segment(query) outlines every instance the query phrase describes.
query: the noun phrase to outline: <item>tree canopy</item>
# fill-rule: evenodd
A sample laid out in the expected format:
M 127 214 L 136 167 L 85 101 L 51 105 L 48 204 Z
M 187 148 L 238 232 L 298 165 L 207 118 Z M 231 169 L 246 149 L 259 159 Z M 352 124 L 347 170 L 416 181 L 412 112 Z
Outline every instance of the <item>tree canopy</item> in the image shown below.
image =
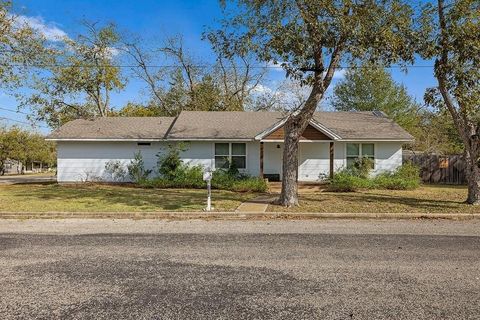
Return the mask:
M 38 62 L 43 53 L 47 53 L 45 49 L 45 39 L 42 35 L 38 33 L 16 15 L 11 12 L 11 1 L 0 0 L 0 88 L 6 88 L 10 89 L 20 87 L 27 72 L 26 65 L 30 65 Z
M 119 36 L 114 25 L 110 24 L 99 28 L 96 24 L 84 22 L 85 34 L 81 34 L 75 39 L 66 38 L 62 39 L 61 46 L 52 48 L 52 53 L 44 62 L 45 66 L 40 74 L 32 79 L 31 88 L 27 93 L 21 96 L 22 104 L 33 110 L 35 120 L 44 121 L 50 126 L 55 128 L 71 120 L 79 118 L 107 117 L 111 109 L 110 96 L 112 91 L 117 91 L 124 88 L 126 80 L 122 75 L 121 70 L 116 63 L 117 50 L 115 47 L 119 40 Z
M 24 165 L 33 161 L 41 162 L 52 166 L 56 160 L 55 144 L 49 141 L 45 141 L 45 137 L 41 134 L 29 131 L 16 126 L 11 127 L 0 127 L 0 174 L 3 174 L 5 167 L 6 160 L 13 160 L 21 162 Z
M 244 55 L 250 52 L 254 54 L 258 60 L 267 63 L 279 63 L 286 71 L 288 77 L 299 80 L 306 85 L 311 86 L 311 92 L 306 102 L 290 115 L 285 126 L 285 144 L 283 158 L 282 192 L 279 203 L 289 206 L 298 204 L 297 185 L 298 143 L 301 136 L 330 85 L 335 72 L 342 63 L 356 64 L 360 59 L 386 65 L 413 61 L 417 36 L 414 26 L 414 11 L 408 2 L 400 0 L 357 1 L 345 0 L 238 0 L 236 1 L 222 1 L 225 13 L 225 18 L 220 30 L 210 32 L 209 36 L 216 49 L 227 56 Z M 236 9 L 230 13 L 229 8 Z
M 358 68 L 349 69 L 346 73 L 344 79 L 335 86 L 331 104 L 334 109 L 338 111 L 371 111 L 378 110 L 383 112 L 405 129 L 414 135 L 420 122 L 420 114 L 421 107 L 407 92 L 405 87 L 396 83 L 388 72 L 382 67 L 366 63 Z

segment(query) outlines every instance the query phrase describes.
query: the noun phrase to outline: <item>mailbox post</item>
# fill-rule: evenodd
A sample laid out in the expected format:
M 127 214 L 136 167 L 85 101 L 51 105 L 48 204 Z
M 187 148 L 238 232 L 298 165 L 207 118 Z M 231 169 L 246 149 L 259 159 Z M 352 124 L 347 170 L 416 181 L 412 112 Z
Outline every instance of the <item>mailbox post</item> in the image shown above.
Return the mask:
M 203 176 L 203 180 L 207 182 L 207 206 L 205 209 L 205 211 L 210 211 L 214 208 L 211 207 L 211 186 L 212 172 L 210 168 L 208 168 L 204 171 Z

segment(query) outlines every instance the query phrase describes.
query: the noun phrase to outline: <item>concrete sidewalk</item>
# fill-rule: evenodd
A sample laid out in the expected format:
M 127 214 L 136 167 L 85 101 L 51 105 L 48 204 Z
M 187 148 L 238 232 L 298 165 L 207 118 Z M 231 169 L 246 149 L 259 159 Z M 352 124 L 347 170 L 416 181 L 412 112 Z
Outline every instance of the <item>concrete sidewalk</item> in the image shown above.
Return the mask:
M 269 204 L 270 204 L 275 200 L 276 196 L 268 195 L 263 195 L 247 201 L 242 203 L 235 211 L 236 212 L 265 212 L 267 209 Z

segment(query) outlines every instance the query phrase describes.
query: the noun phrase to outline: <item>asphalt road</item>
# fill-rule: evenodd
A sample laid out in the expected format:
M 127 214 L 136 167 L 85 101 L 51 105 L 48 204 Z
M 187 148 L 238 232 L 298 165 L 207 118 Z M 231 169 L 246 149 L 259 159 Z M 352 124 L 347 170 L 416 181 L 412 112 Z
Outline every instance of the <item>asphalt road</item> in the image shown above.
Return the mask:
M 223 221 L 104 221 L 100 220 L 24 221 L 0 220 L 0 319 L 293 319 L 480 319 L 480 221 L 313 221 L 245 222 Z

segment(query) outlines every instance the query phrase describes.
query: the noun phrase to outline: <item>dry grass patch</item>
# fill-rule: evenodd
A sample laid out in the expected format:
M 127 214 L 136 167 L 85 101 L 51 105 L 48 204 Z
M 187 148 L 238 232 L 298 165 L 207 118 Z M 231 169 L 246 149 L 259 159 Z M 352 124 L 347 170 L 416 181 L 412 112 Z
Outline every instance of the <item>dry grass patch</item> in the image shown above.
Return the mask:
M 468 205 L 464 203 L 467 195 L 467 188 L 462 186 L 429 186 L 425 185 L 415 190 L 369 190 L 347 193 L 326 192 L 326 191 L 316 193 L 300 194 L 300 207 L 291 208 L 289 209 L 275 205 L 270 205 L 268 211 L 316 212 L 347 213 L 462 213 L 480 213 L 480 207 Z
M 118 212 L 179 211 L 200 211 L 206 206 L 206 190 L 180 189 L 142 189 L 129 186 L 95 185 L 65 185 L 51 184 L 49 185 L 8 185 L 0 186 L 0 212 Z M 236 193 L 227 191 L 213 190 L 212 195 L 212 203 L 217 211 L 232 211 L 237 208 L 240 203 L 256 196 L 256 194 L 246 193 Z

